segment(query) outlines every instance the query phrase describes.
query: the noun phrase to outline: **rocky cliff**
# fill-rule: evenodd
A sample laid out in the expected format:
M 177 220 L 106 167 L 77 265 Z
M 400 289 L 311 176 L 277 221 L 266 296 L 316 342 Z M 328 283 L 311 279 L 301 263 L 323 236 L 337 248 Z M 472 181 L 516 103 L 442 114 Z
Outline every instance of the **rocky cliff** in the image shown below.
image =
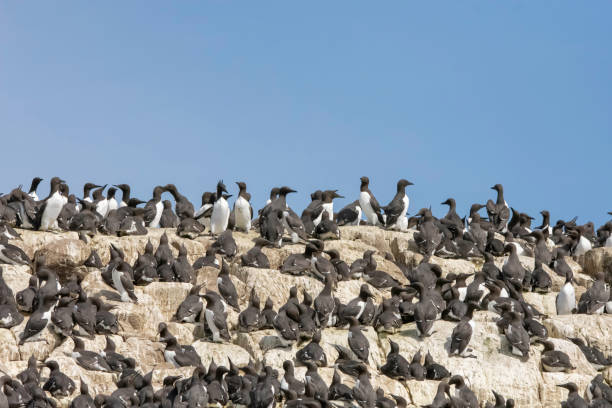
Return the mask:
M 204 236 L 191 240 L 178 237 L 172 229 L 150 229 L 147 236 L 112 237 L 98 234 L 84 242 L 73 232 L 56 233 L 18 230 L 23 240 L 12 240 L 32 259 L 45 255 L 46 265 L 56 271 L 63 283 L 76 275 L 82 277 L 82 286 L 89 296 L 99 294 L 112 306 L 119 323 L 119 333 L 109 336 L 117 346 L 117 352 L 135 359 L 141 373 L 153 372 L 153 388 L 160 388 L 165 377 L 172 375 L 190 377 L 194 367 L 176 368 L 165 360 L 157 332 L 159 323 L 165 322 L 180 344 L 192 344 L 206 368 L 213 359 L 216 364 L 229 366 L 229 359 L 240 368 L 251 360 L 271 366 L 283 376 L 283 361 L 295 359 L 295 352 L 305 344 L 276 347 L 269 340 L 277 335 L 273 329 L 246 333 L 237 331 L 238 313 L 229 308 L 227 317 L 232 340 L 216 344 L 204 337 L 203 322 L 181 323 L 173 321 L 174 314 L 193 286 L 189 283 L 154 282 L 146 286 L 134 286 L 138 303 L 117 301 L 116 292 L 101 280 L 101 270 L 83 265 L 94 249 L 105 266 L 108 262 L 110 244 L 124 252 L 126 262 L 133 264 L 149 239 L 156 247 L 162 234 L 167 233 L 170 242 L 184 245 L 191 263 L 204 254 L 214 239 Z M 369 368 L 374 389 L 380 387 L 386 394 L 402 396 L 409 404 L 419 406 L 432 403 L 439 381 L 428 380 L 399 382 L 380 374 L 379 368 L 385 363 L 391 339 L 399 345 L 400 352 L 409 362 L 418 351 L 423 356 L 428 353 L 452 373 L 462 375 L 482 403 L 494 400 L 492 390 L 514 399 L 517 405 L 534 407 L 557 406 L 567 397 L 567 391 L 556 385 L 571 382 L 577 384 L 581 396 L 597 372 L 569 337 L 576 337 L 612 355 L 612 317 L 608 315 L 556 315 L 555 297 L 564 280 L 551 271 L 553 290 L 545 294 L 532 292 L 524 293 L 524 298 L 546 316 L 542 320 L 556 349 L 567 353 L 576 368 L 569 372 L 542 372 L 541 360 L 542 346 L 532 345 L 528 359 L 520 359 L 510 353 L 507 341 L 496 326 L 498 315 L 489 311 L 474 312 L 475 329 L 469 345 L 475 358 L 449 357 L 450 336 L 457 323 L 437 319 L 431 337 L 419 338 L 414 323 L 405 324 L 394 334 L 378 333 L 370 326 L 363 331 L 370 344 Z M 50 359 L 57 361 L 61 370 L 78 384 L 74 395 L 59 400 L 60 405 L 67 405 L 78 392 L 80 378 L 88 384 L 91 394 L 111 394 L 116 388 L 117 374 L 84 370 L 72 358 L 73 339 L 62 337 L 47 328 L 39 339 L 19 345 L 19 337 L 27 321 L 27 317 L 22 323 L 10 329 L 0 329 L 0 370 L 12 377 L 24 370 L 32 354 L 41 363 Z M 260 269 L 241 266 L 237 256 L 230 263 L 231 277 L 238 291 L 240 310 L 246 308 L 252 288 L 263 302 L 271 298 L 275 311 L 286 302 L 291 287 L 296 286 L 301 300 L 303 290 L 315 298 L 323 288 L 323 282 L 310 277 L 282 274 L 278 271 L 284 259 L 291 254 L 304 252 L 304 244 L 262 249 L 270 260 L 270 269 Z M 393 261 L 420 261 L 411 233 L 386 231 L 375 226 L 341 227 L 341 240 L 326 241 L 325 248 L 338 250 L 342 259 L 348 264 L 362 257 L 365 250 L 374 250 L 378 268 L 402 283 L 408 282 L 400 269 Z M 578 259 L 566 258 L 573 271 L 577 298 L 591 285 L 593 276 L 612 260 L 612 248 L 596 248 Z M 334 372 L 333 364 L 339 354 L 333 344 L 347 345 L 347 329 L 327 328 L 322 331 L 321 345 L 327 356 L 328 366 L 318 370 L 328 385 Z M 446 259 L 432 257 L 430 262 L 440 265 L 443 275 L 464 273 L 472 275 L 481 268 L 482 260 Z M 4 264 L 2 277 L 15 294 L 26 288 L 32 272 L 30 267 Z M 334 295 L 344 303 L 358 296 L 363 280 L 339 281 Z M 217 291 L 217 268 L 205 267 L 195 271 L 195 284 L 203 284 L 202 293 L 208 289 Z M 234 232 L 239 254 L 251 249 L 258 234 Z M 100 352 L 105 347 L 105 336 L 97 335 L 93 338 L 83 337 L 85 349 Z M 390 296 L 390 290 L 372 289 L 376 303 Z M 602 373 L 607 384 L 612 384 L 612 368 L 608 367 Z M 521 263 L 533 270 L 533 258 L 521 257 Z M 350 387 L 355 379 L 342 373 L 342 381 Z M 296 366 L 296 377 L 301 378 L 307 368 Z M 42 376 L 48 376 L 49 370 L 43 367 Z M 502 257 L 495 260 L 501 267 Z M 175 257 L 179 251 L 172 245 Z

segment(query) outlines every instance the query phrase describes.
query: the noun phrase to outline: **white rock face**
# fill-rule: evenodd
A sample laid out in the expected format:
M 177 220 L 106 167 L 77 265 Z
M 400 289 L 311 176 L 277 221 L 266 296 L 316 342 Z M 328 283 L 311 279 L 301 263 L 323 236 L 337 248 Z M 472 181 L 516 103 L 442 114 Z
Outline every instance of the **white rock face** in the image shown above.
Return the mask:
M 579 337 L 598 347 L 607 355 L 612 354 L 612 316 L 556 315 L 555 296 L 564 281 L 547 269 L 553 279 L 553 290 L 548 294 L 524 293 L 524 299 L 549 317 L 543 321 L 556 348 L 567 353 L 576 369 L 569 373 L 547 373 L 542 371 L 540 362 L 542 346 L 532 345 L 527 362 L 510 354 L 508 343 L 495 324 L 497 314 L 480 311 L 475 313 L 475 328 L 469 347 L 477 358 L 448 357 L 451 334 L 457 323 L 439 320 L 435 322 L 433 336 L 422 339 L 417 336 L 415 324 L 406 324 L 395 334 L 376 333 L 372 327 L 364 328 L 364 334 L 370 343 L 369 366 L 373 388 L 381 387 L 387 393 L 402 396 L 411 404 L 418 406 L 432 403 L 439 382 L 413 380 L 401 383 L 381 375 L 378 370 L 385 363 L 390 339 L 398 343 L 402 355 L 409 361 L 420 350 L 424 356 L 429 351 L 436 361 L 454 373 L 463 375 L 482 403 L 493 400 L 492 390 L 513 398 L 518 406 L 543 407 L 559 405 L 568 393 L 555 385 L 571 381 L 577 384 L 582 393 L 596 373 L 580 351 L 567 337 Z M 144 287 L 135 287 L 138 304 L 107 300 L 119 320 L 120 332 L 112 337 L 118 352 L 136 360 L 138 369 L 144 373 L 153 370 L 153 383 L 157 390 L 166 375 L 190 376 L 194 367 L 173 368 L 163 357 L 164 344 L 158 342 L 158 323 L 165 322 L 181 344 L 192 344 L 206 367 L 213 359 L 217 365 L 229 365 L 229 358 L 238 367 L 251 361 L 270 365 L 283 375 L 282 364 L 287 359 L 294 359 L 296 351 L 307 343 L 284 348 L 262 349 L 262 345 L 271 344 L 277 334 L 274 330 L 261 330 L 250 333 L 236 332 L 238 313 L 228 308 L 228 323 L 232 337 L 230 342 L 213 343 L 203 336 L 202 322 L 179 323 L 171 319 L 193 285 L 187 283 L 168 283 L 156 282 Z M 190 263 L 203 255 L 214 240 L 205 236 L 192 240 L 179 238 L 173 230 L 152 229 L 147 236 L 115 237 L 97 235 L 87 243 L 80 241 L 75 233 L 50 233 L 19 230 L 24 241 L 15 241 L 30 257 L 44 253 L 50 266 L 58 271 L 63 281 L 76 272 L 84 276 L 82 285 L 88 295 L 117 293 L 101 280 L 101 271 L 82 265 L 95 248 L 105 265 L 109 260 L 109 247 L 111 243 L 125 251 L 126 262 L 133 263 L 149 239 L 156 248 L 161 235 L 166 232 L 170 242 L 185 245 Z M 41 362 L 51 358 L 58 362 L 62 370 L 76 382 L 78 390 L 80 376 L 88 383 L 91 392 L 110 394 L 115 388 L 115 374 L 85 371 L 70 356 L 74 344 L 46 329 L 39 340 L 18 345 L 19 338 L 28 318 L 22 324 L 9 330 L 0 328 L 0 371 L 13 376 L 26 367 L 27 359 L 33 354 Z M 231 260 L 230 274 L 237 289 L 241 309 L 247 306 L 251 290 L 255 289 L 263 305 L 268 298 L 272 299 L 275 311 L 286 302 L 292 285 L 298 287 L 300 300 L 305 289 L 314 300 L 323 287 L 323 283 L 310 277 L 281 274 L 278 270 L 284 259 L 291 254 L 304 252 L 304 245 L 288 245 L 279 249 L 263 248 L 270 261 L 271 269 L 246 268 Z M 410 231 L 404 233 L 388 231 L 375 227 L 341 227 L 341 240 L 326 242 L 326 249 L 336 249 L 349 265 L 367 250 L 374 250 L 378 267 L 403 283 L 408 283 L 399 267 L 384 256 L 390 254 L 397 262 L 421 261 Z M 612 263 L 611 249 L 594 249 L 581 257 L 582 264 L 567 259 L 574 272 L 577 298 L 590 284 L 592 276 Z M 318 371 L 327 383 L 331 383 L 337 352 L 333 344 L 348 346 L 346 329 L 328 328 L 323 330 L 321 344 L 327 356 L 328 365 Z M 27 287 L 31 271 L 29 267 L 2 265 L 4 280 L 15 293 Z M 431 262 L 441 265 L 443 276 L 451 272 L 472 274 L 480 268 L 482 261 L 444 259 L 432 256 Z M 200 293 L 217 289 L 217 268 L 206 267 L 195 272 L 195 282 L 204 286 Z M 335 294 L 344 304 L 356 297 L 363 281 L 338 282 Z M 253 239 L 259 235 L 252 231 L 248 233 L 233 233 L 239 251 L 234 261 L 253 246 Z M 85 349 L 99 352 L 105 348 L 105 336 L 98 335 L 91 339 L 84 338 Z M 373 289 L 375 304 L 390 296 L 390 291 Z M 521 257 L 523 265 L 533 268 L 533 258 Z M 305 367 L 296 367 L 296 377 L 303 378 Z M 342 382 L 354 385 L 354 379 L 342 374 Z M 612 369 L 602 372 L 609 383 L 612 379 Z M 67 406 L 71 398 L 59 400 L 60 406 Z M 175 257 L 179 252 L 171 245 Z M 504 258 L 495 260 L 501 266 Z

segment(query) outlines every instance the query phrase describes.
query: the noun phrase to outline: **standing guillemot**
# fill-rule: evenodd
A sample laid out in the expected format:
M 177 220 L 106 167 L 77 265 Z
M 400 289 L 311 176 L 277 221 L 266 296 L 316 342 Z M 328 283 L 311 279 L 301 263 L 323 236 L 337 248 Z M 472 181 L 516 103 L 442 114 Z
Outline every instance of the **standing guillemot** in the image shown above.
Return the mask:
M 174 242 L 174 246 L 178 249 L 179 252 L 177 257 L 173 260 L 172 268 L 176 282 L 189 283 L 193 281 L 193 270 L 192 266 L 189 262 L 187 256 L 188 253 L 185 245 Z
M 386 206 L 381 208 L 385 211 L 385 225 L 387 228 L 401 230 L 403 231 L 407 229 L 407 220 L 406 215 L 409 205 L 409 199 L 405 192 L 406 187 L 414 184 L 404 179 L 400 179 L 397 183 L 397 190 L 396 194 L 390 203 Z
M 561 384 L 557 385 L 557 387 L 564 388 L 569 391 L 566 401 L 562 401 L 561 405 L 564 408 L 585 408 L 589 406 L 584 399 L 580 396 L 578 392 L 578 388 L 576 384 L 572 382 L 567 382 L 569 383 Z
M 163 210 L 163 204 L 161 199 L 161 195 L 166 190 L 161 186 L 156 186 L 153 190 L 153 198 L 147 202 L 144 208 L 145 210 L 145 222 L 147 223 L 147 227 L 152 228 L 160 228 L 160 221 Z
M 127 262 L 121 261 L 114 268 L 111 273 L 113 285 L 119 293 L 122 302 L 132 302 L 137 303 L 138 299 L 134 292 L 133 279 L 132 280 L 133 273 L 130 266 Z
M 224 340 L 229 341 L 231 338 L 228 329 L 225 312 L 222 312 L 224 306 L 220 304 L 221 299 L 217 294 L 216 296 L 211 292 L 207 292 L 204 296 L 204 298 L 207 302 L 205 312 L 205 318 L 208 329 L 212 332 L 212 341 L 218 343 Z
M 465 315 L 453 330 L 451 337 L 451 342 L 449 351 L 449 355 L 455 355 L 466 358 L 476 358 L 476 355 L 468 355 L 468 346 L 472 336 L 475 325 L 473 318 L 473 312 L 478 308 L 478 304 L 469 302 L 467 311 Z
M 163 200 L 162 203 L 163 207 L 162 214 L 160 218 L 160 223 L 159 221 L 160 228 L 176 228 L 179 224 L 179 219 L 172 209 L 172 203 L 168 200 Z
M 194 218 L 195 209 L 193 205 L 186 197 L 179 193 L 177 187 L 173 184 L 167 184 L 164 188 L 164 190 L 172 194 L 175 200 L 175 204 L 176 214 L 181 221 L 187 218 Z
M 489 199 L 486 204 L 486 208 L 489 219 L 496 231 L 505 232 L 507 227 L 510 216 L 510 210 L 508 205 L 504 199 L 504 194 L 503 187 L 501 184 L 497 184 L 490 188 L 497 191 L 496 203 Z
M 119 204 L 119 208 L 128 206 L 129 201 L 131 197 L 131 189 L 129 185 L 127 184 L 119 184 L 117 185 L 113 185 L 113 187 L 117 188 L 122 191 L 122 196 L 121 201 Z
M 573 274 L 571 270 L 572 269 L 568 269 L 565 282 L 558 294 L 556 298 L 556 307 L 557 315 L 570 314 L 574 313 L 576 309 L 576 304 L 575 291 L 572 283 L 573 281 Z
M 416 282 L 411 285 L 419 292 L 419 301 L 414 308 L 414 319 L 416 324 L 416 328 L 420 338 L 430 336 L 433 332 L 433 326 L 438 314 L 438 310 L 429 297 L 428 293 L 421 282 Z
M 610 300 L 610 287 L 605 278 L 605 274 L 602 272 L 598 272 L 596 276 L 595 282 L 581 296 L 578 303 L 578 313 L 595 314 L 603 314 L 607 304 Z
M 194 218 L 200 223 L 207 229 L 210 229 L 210 218 L 212 214 L 212 210 L 214 203 L 216 200 L 216 194 L 213 192 L 204 192 L 201 198 L 201 206 L 194 214 Z
M 108 213 L 108 200 L 103 194 L 103 190 L 107 187 L 106 183 L 105 185 L 99 188 L 94 190 L 92 194 L 93 200 L 93 204 L 95 205 L 96 211 L 103 219 Z
M 47 325 L 51 320 L 51 315 L 58 298 L 57 293 L 55 296 L 42 298 L 39 302 L 37 309 L 32 314 L 27 322 L 25 327 L 20 337 L 19 345 L 23 344 L 27 341 L 37 341 L 40 336 L 40 334 L 47 326 Z
M 349 321 L 348 342 L 350 348 L 355 354 L 358 358 L 367 364 L 369 356 L 369 343 L 362 331 L 362 327 L 359 322 L 355 317 L 350 316 L 347 320 Z
M 238 297 L 236 288 L 229 274 L 229 267 L 225 259 L 222 259 L 222 265 L 217 277 L 217 286 L 219 293 L 223 298 L 227 304 L 235 310 L 239 312 Z
M 237 198 L 234 204 L 235 224 L 235 228 L 240 231 L 247 232 L 251 229 L 251 221 L 253 217 L 253 211 L 252 207 L 250 203 L 251 196 L 246 190 L 246 183 L 242 182 L 236 182 L 239 188 L 239 193 Z
M 335 308 L 335 303 L 332 292 L 335 281 L 331 275 L 325 276 L 324 287 L 314 301 L 314 307 L 316 314 L 316 319 L 321 328 L 333 325 L 334 312 Z
M 251 290 L 249 305 L 238 315 L 238 331 L 248 333 L 259 329 L 261 313 L 260 312 L 260 301 L 255 290 L 255 286 Z
M 37 189 L 40 183 L 43 179 L 39 177 L 34 177 L 32 180 L 30 188 L 28 192 L 29 196 L 36 201 L 38 201 Z
M 227 229 L 230 212 L 229 206 L 223 193 L 227 193 L 226 188 L 222 181 L 218 181 L 217 188 L 216 200 L 214 203 L 212 212 L 211 217 L 211 222 L 210 231 L 212 235 L 215 235 L 223 232 Z
M 293 363 L 289 360 L 284 360 L 283 365 L 284 374 L 280 387 L 281 391 L 286 393 L 291 390 L 298 396 L 303 396 L 305 393 L 305 384 L 295 378 L 294 372 L 294 368 Z
M 50 182 L 50 192 L 48 197 L 44 200 L 39 212 L 42 213 L 39 230 L 45 231 L 53 228 L 57 221 L 57 217 L 58 217 L 64 204 L 64 199 L 60 192 L 60 184 L 66 182 L 58 177 L 53 177 Z
M 361 181 L 359 203 L 362 210 L 367 220 L 367 224 L 371 225 L 384 224 L 384 220 L 379 203 L 369 189 L 369 178 L 364 176 L 359 180 Z

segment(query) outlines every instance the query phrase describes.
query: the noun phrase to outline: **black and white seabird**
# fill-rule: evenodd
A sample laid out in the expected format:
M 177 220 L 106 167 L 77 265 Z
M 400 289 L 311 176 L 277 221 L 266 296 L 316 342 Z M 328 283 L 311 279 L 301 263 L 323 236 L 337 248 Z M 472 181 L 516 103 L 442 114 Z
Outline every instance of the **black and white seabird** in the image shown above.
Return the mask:
M 49 377 L 43 386 L 43 390 L 49 392 L 56 398 L 69 396 L 75 391 L 76 387 L 74 381 L 65 374 L 61 372 L 58 363 L 53 360 L 47 360 L 44 365 L 50 369 Z
M 40 183 L 43 179 L 39 177 L 34 177 L 32 180 L 30 188 L 28 191 L 28 195 L 33 199 L 36 201 L 38 201 L 37 189 Z
M 191 345 L 180 345 L 175 337 L 167 331 L 167 327 L 164 323 L 160 323 L 158 331 L 160 334 L 160 341 L 166 344 L 164 355 L 166 361 L 171 363 L 176 367 L 194 366 L 198 367 L 202 365 L 200 357 Z
M 162 193 L 166 190 L 161 186 L 156 186 L 153 190 L 153 195 L 152 199 L 147 202 L 144 208 L 145 210 L 145 214 L 144 218 L 148 228 L 160 228 L 160 222 L 163 211 L 163 204 L 161 199 Z
M 430 380 L 435 380 L 439 381 L 445 378 L 450 377 L 451 373 L 442 365 L 435 362 L 432 355 L 428 352 L 425 357 L 424 365 L 426 372 L 426 378 Z
M 610 285 L 606 282 L 604 273 L 599 271 L 594 282 L 581 296 L 578 303 L 578 313 L 595 314 L 603 314 L 606 308 L 606 304 L 610 301 Z
M 163 200 L 162 202 L 163 208 L 162 213 L 159 224 L 161 228 L 177 228 L 179 224 L 179 219 L 172 209 L 172 203 L 168 200 Z
M 240 231 L 247 232 L 251 229 L 251 221 L 253 217 L 253 211 L 252 207 L 250 203 L 251 196 L 246 190 L 246 183 L 242 182 L 236 182 L 239 188 L 239 193 L 234 205 L 233 209 L 235 222 L 235 228 Z
M 475 303 L 469 303 L 467 311 L 465 315 L 454 329 L 451 335 L 451 342 L 449 352 L 450 355 L 457 355 L 462 357 L 475 358 L 477 356 L 467 354 L 469 351 L 468 346 L 472 336 L 475 325 L 473 318 L 473 313 L 479 306 Z
M 387 228 L 405 231 L 408 227 L 406 215 L 409 205 L 409 199 L 405 192 L 405 188 L 410 185 L 414 185 L 409 181 L 401 178 L 397 183 L 397 190 L 396 194 L 392 200 L 387 206 L 382 208 L 385 212 L 385 225 Z
M 537 340 L 536 341 L 544 346 L 541 356 L 542 369 L 547 372 L 568 372 L 576 368 L 571 363 L 568 355 L 562 351 L 556 350 L 554 345 L 551 341 Z
M 332 275 L 327 275 L 325 278 L 325 286 L 314 301 L 314 307 L 318 324 L 323 328 L 333 325 L 333 321 L 335 308 L 335 302 L 332 293 L 335 281 Z
M 411 378 L 409 366 L 408 362 L 400 353 L 398 344 L 389 339 L 390 350 L 386 358 L 386 363 L 382 366 L 380 368 L 381 373 L 393 379 L 401 381 L 405 381 Z
M 362 327 L 359 322 L 355 317 L 350 316 L 348 319 L 350 325 L 348 333 L 348 343 L 350 348 L 355 354 L 358 358 L 366 363 L 368 362 L 369 354 L 369 343 L 362 331 Z
M 295 378 L 294 369 L 293 363 L 289 360 L 284 360 L 283 365 L 284 375 L 280 383 L 280 388 L 285 394 L 290 390 L 294 392 L 299 397 L 305 395 L 305 384 L 301 381 Z
M 203 285 L 194 285 L 191 289 L 185 300 L 182 301 L 177 310 L 174 317 L 175 317 L 176 321 L 181 322 L 193 323 L 199 320 L 200 313 L 203 309 L 203 303 L 201 302 L 201 298 L 200 291 Z
M 214 296 L 211 292 L 207 292 L 204 297 L 207 302 L 205 313 L 205 318 L 208 329 L 212 332 L 212 342 L 222 342 L 222 339 L 229 341 L 230 337 L 225 314 L 221 311 L 223 306 L 219 304 L 222 301 L 220 297 Z
M 76 337 L 71 337 L 74 343 L 74 347 L 71 355 L 75 359 L 76 363 L 87 370 L 92 371 L 96 371 L 111 372 L 112 370 L 104 358 L 104 357 L 99 354 L 92 351 L 88 351 L 84 349 L 84 344 L 80 338 Z
M 134 292 L 133 279 L 133 272 L 130 265 L 124 261 L 120 261 L 113 269 L 111 273 L 114 288 L 118 291 L 122 302 L 128 302 L 132 301 L 137 304 L 138 299 Z
M 469 389 L 464 380 L 462 376 L 458 375 L 454 375 L 449 381 L 449 385 L 455 385 L 455 397 L 459 399 L 462 404 L 461 406 L 468 408 L 478 408 L 479 406 L 478 400 L 476 395 L 473 391 Z M 458 406 L 456 404 L 452 406 Z
M 4 235 L 0 235 L 0 263 L 3 263 L 11 265 L 24 265 L 28 266 L 31 265 L 31 261 L 25 252 L 20 248 L 16 246 L 9 243 L 8 238 Z
M 576 384 L 572 382 L 567 382 L 569 383 L 561 384 L 557 385 L 557 387 L 564 388 L 568 390 L 569 392 L 566 400 L 561 402 L 562 408 L 586 408 L 589 406 L 584 399 L 580 396 L 578 392 L 578 388 Z
M 427 292 L 422 283 L 418 282 L 415 282 L 411 285 L 419 291 L 419 301 L 414 308 L 414 318 L 417 331 L 420 337 L 425 337 L 430 336 L 433 332 L 433 326 L 438 314 L 438 310 L 427 294 Z
M 350 225 L 354 226 L 359 225 L 362 215 L 362 211 L 359 200 L 354 201 L 343 208 L 338 212 L 335 220 L 338 226 Z
M 40 334 L 47 326 L 47 325 L 51 320 L 52 311 L 57 301 L 57 294 L 50 297 L 45 297 L 39 300 L 38 306 L 27 322 L 23 332 L 21 334 L 19 345 L 23 344 L 27 341 L 34 341 L 38 340 Z
M 316 330 L 313 335 L 310 343 L 301 349 L 296 352 L 296 361 L 302 364 L 302 365 L 306 365 L 306 362 L 311 362 L 315 364 L 320 367 L 324 367 L 327 366 L 327 358 L 325 353 L 323 349 L 320 344 L 321 340 L 321 330 Z
M 225 197 L 228 197 L 222 193 L 227 193 L 226 188 L 222 181 L 218 181 L 217 188 L 216 200 L 214 203 L 212 212 L 211 216 L 211 220 L 210 231 L 212 235 L 216 235 L 224 232 L 227 228 L 229 219 L 230 211 L 229 206 Z
M 568 268 L 566 279 L 564 284 L 561 288 L 556 298 L 556 307 L 557 315 L 570 314 L 574 313 L 576 309 L 576 302 L 575 291 L 572 283 L 573 281 L 573 275 L 572 270 Z
M 392 335 L 398 331 L 402 324 L 402 319 L 400 314 L 399 307 L 401 301 L 400 297 L 394 296 L 394 297 L 382 300 L 382 311 L 375 318 L 373 326 L 377 332 L 385 332 Z
M 489 199 L 486 204 L 486 208 L 489 219 L 496 231 L 505 232 L 510 218 L 510 209 L 504 198 L 503 186 L 501 184 L 497 184 L 490 188 L 497 191 L 496 203 Z
M 254 286 L 251 291 L 249 305 L 239 314 L 238 319 L 238 329 L 239 331 L 248 333 L 259 329 L 260 323 L 260 301 Z
M 328 389 L 327 385 L 323 380 L 320 375 L 317 371 L 317 365 L 311 362 L 306 362 L 307 370 L 304 376 L 307 389 L 310 388 L 313 398 L 324 401 L 328 401 Z
M 384 224 L 384 219 L 382 214 L 380 205 L 372 193 L 369 189 L 369 178 L 364 176 L 360 179 L 361 181 L 359 203 L 362 211 L 366 218 L 369 225 L 373 225 Z
M 188 218 L 194 218 L 195 209 L 193 205 L 184 195 L 180 194 L 177 188 L 174 184 L 167 184 L 164 188 L 165 191 L 171 193 L 175 201 L 176 216 L 181 220 Z
M 530 342 L 529 334 L 524 327 L 521 317 L 517 312 L 508 312 L 509 324 L 504 331 L 506 338 L 510 344 L 511 352 L 513 354 L 526 359 L 528 357 Z
M 221 268 L 217 277 L 217 286 L 219 293 L 223 298 L 228 305 L 233 308 L 237 311 L 239 310 L 238 299 L 236 288 L 230 277 L 229 272 L 229 267 L 227 263 L 223 258 Z
M 117 184 L 119 185 L 115 185 L 112 187 L 118 188 L 122 193 L 121 201 L 119 204 L 119 208 L 128 206 L 128 203 L 131 197 L 131 189 L 129 185 L 127 184 Z
M 612 366 L 612 357 L 606 357 L 598 348 L 594 346 L 590 346 L 585 343 L 583 339 L 579 338 L 569 338 L 573 343 L 577 345 L 585 356 L 585 357 L 597 371 L 601 371 L 607 367 Z
M 245 254 L 241 254 L 241 260 L 242 266 L 253 267 L 265 269 L 269 269 L 270 265 L 269 260 L 265 253 L 262 250 L 262 248 L 274 245 L 269 241 L 263 238 L 259 238 L 254 239 L 254 246 Z

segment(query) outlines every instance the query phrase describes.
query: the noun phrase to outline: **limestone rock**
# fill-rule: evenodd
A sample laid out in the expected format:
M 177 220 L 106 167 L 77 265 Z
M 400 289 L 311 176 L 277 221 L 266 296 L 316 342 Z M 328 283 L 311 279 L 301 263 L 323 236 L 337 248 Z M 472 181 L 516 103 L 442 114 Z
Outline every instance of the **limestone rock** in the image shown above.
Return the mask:
M 549 336 L 557 338 L 565 339 L 569 337 L 578 337 L 583 339 L 588 344 L 592 346 L 596 346 L 606 355 L 612 355 L 612 318 L 608 315 L 590 315 L 581 314 L 577 315 L 563 315 L 551 317 L 543 321 L 543 323 L 549 331 Z
M 599 248 L 595 248 L 587 252 L 584 256 L 583 261 L 584 273 L 594 278 L 598 273 L 602 272 L 606 273 L 606 280 L 608 283 L 612 283 L 612 247 L 601 247 Z
M 234 364 L 240 367 L 248 364 L 251 355 L 244 349 L 236 344 L 226 343 L 216 343 L 200 341 L 195 341 L 193 346 L 200 357 L 204 366 L 207 367 L 213 359 L 217 365 L 223 365 L 229 368 L 229 362 L 228 358 L 230 358 Z
M 73 268 L 80 266 L 86 261 L 90 254 L 90 251 L 86 243 L 78 239 L 65 238 L 47 244 L 36 252 L 35 257 L 45 256 L 45 264 L 59 273 L 60 277 L 64 274 L 71 272 Z
M 388 337 L 399 345 L 401 353 L 410 361 L 415 353 L 421 349 L 423 356 L 429 351 L 437 362 L 443 365 L 453 374 L 460 374 L 467 378 L 468 384 L 477 395 L 480 401 L 492 398 L 490 390 L 494 389 L 503 395 L 512 395 L 519 406 L 542 406 L 538 390 L 539 385 L 542 379 L 538 364 L 537 353 L 532 347 L 528 361 L 523 362 L 511 354 L 505 338 L 500 335 L 494 323 L 488 322 L 481 316 L 476 324 L 469 346 L 478 358 L 449 357 L 448 352 L 450 344 L 450 337 L 456 323 L 441 321 L 436 321 L 434 325 L 434 334 L 427 338 L 421 339 L 417 336 L 415 324 L 413 323 L 402 326 L 402 331 L 394 335 L 380 335 L 380 343 L 385 355 L 389 350 Z M 427 394 L 419 396 L 420 401 L 431 403 L 435 390 L 428 390 Z M 484 313 L 491 312 L 476 312 L 475 317 Z

